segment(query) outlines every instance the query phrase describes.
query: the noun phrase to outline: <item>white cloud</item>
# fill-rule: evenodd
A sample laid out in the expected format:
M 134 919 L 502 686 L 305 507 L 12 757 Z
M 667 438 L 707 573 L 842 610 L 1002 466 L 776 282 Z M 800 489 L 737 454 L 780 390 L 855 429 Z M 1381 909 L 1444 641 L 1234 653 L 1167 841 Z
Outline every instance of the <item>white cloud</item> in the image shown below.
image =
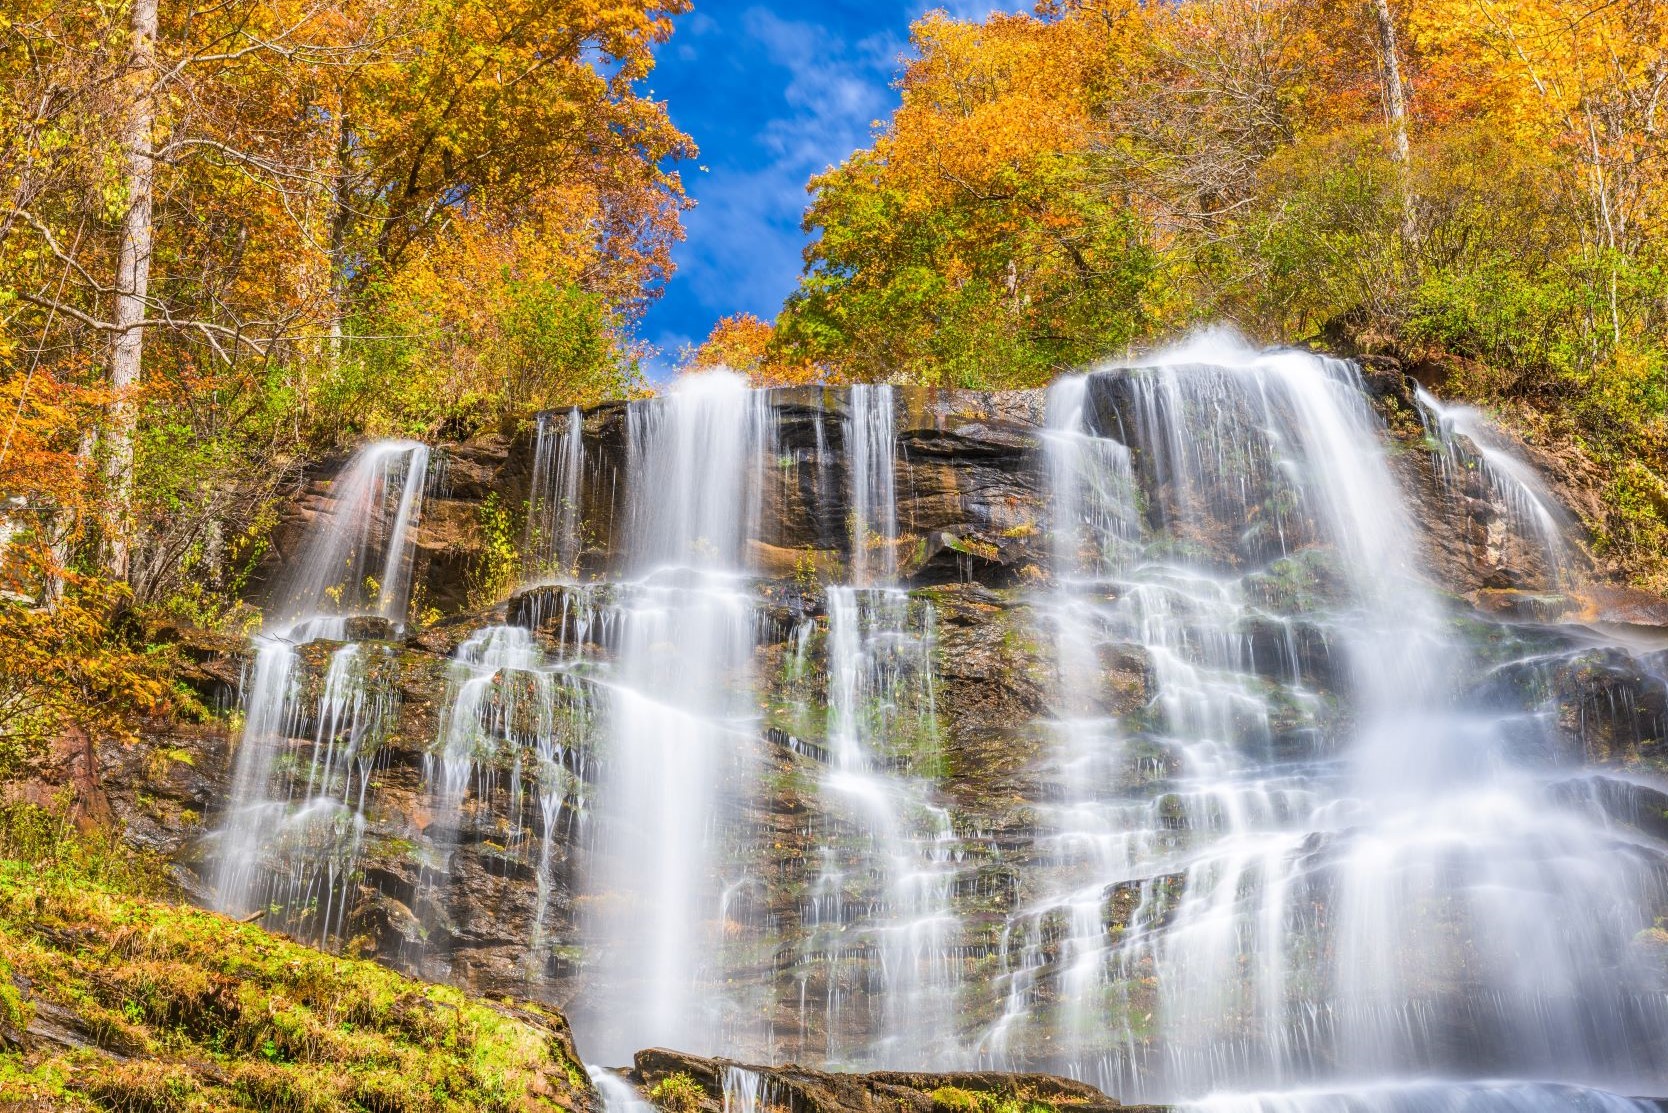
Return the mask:
M 743 71 L 743 85 L 780 107 L 749 134 L 709 146 L 702 159 L 712 168 L 689 182 L 698 205 L 684 218 L 688 240 L 677 250 L 678 323 L 654 340 L 664 351 L 652 371 L 669 371 L 678 348 L 699 325 L 687 319 L 691 309 L 718 317 L 745 310 L 770 319 L 796 284 L 806 239 L 799 225 L 808 200 L 807 180 L 872 142 L 874 124 L 888 117 L 897 97 L 893 86 L 908 48 L 907 23 L 936 7 L 959 18 L 982 19 L 995 10 L 1027 11 L 1031 4 L 985 0 L 908 0 L 895 6 L 860 4 L 776 4 L 710 8 L 719 18 L 698 11 L 679 27 L 678 57 L 703 67 L 726 83 Z M 743 105 L 731 110 L 755 120 Z M 848 36 L 842 28 L 861 28 Z
M 747 310 L 769 318 L 796 283 L 804 240 L 799 224 L 808 198 L 804 188 L 809 178 L 870 142 L 873 122 L 889 114 L 892 101 L 890 87 L 903 41 L 887 33 L 850 43 L 823 24 L 787 19 L 756 5 L 743 13 L 741 31 L 761 49 L 771 65 L 789 71 L 782 95 L 788 111 L 766 121 L 752 138 L 770 160 L 752 169 L 716 166 L 695 185 L 698 206 L 685 218 L 691 249 L 681 261 L 680 278 L 702 303 L 729 312 Z

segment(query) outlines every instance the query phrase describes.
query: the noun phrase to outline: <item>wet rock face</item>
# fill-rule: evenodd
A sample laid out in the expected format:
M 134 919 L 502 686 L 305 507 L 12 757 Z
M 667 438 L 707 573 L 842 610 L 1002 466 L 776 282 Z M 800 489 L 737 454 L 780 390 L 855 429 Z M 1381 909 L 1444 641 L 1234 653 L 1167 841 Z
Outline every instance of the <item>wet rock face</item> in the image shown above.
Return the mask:
M 1041 437 L 1046 423 L 1046 391 L 983 392 L 897 387 L 894 420 L 898 445 L 896 562 L 904 582 L 919 586 L 969 582 L 998 588 L 1029 587 L 1047 579 L 1049 523 Z M 1491 590 L 1550 591 L 1545 555 L 1503 525 L 1508 511 L 1480 479 L 1441 475 L 1408 382 L 1382 369 L 1366 377 L 1391 437 L 1391 463 L 1414 508 L 1428 563 L 1444 589 L 1469 597 Z M 770 392 L 776 465 L 765 488 L 758 535 L 748 542 L 753 562 L 766 576 L 787 578 L 806 571 L 835 576 L 851 563 L 846 439 L 849 399 L 846 391 L 796 388 Z M 483 556 L 482 506 L 491 498 L 520 529 L 536 484 L 533 434 L 442 445 L 432 467 L 414 563 L 413 612 L 455 617 L 466 611 Z M 628 404 L 608 403 L 583 414 L 584 455 L 578 482 L 579 572 L 588 579 L 628 565 L 631 513 L 626 497 L 632 435 Z M 1158 496 L 1145 506 L 1151 525 L 1182 517 L 1191 494 L 1153 476 L 1174 468 L 1167 456 L 1187 447 L 1164 442 L 1173 400 L 1146 396 L 1131 375 L 1105 374 L 1093 380 L 1091 428 L 1132 447 L 1132 464 Z M 1213 529 L 1174 539 L 1254 566 L 1303 541 L 1300 522 L 1272 531 L 1282 501 L 1277 470 L 1257 460 L 1224 460 L 1237 477 L 1260 476 L 1260 487 L 1205 515 Z M 273 532 L 273 552 L 255 572 L 254 599 L 260 601 L 298 549 L 304 531 L 330 504 L 330 479 L 342 460 L 319 460 Z M 1518 452 L 1542 464 L 1534 449 L 1518 444 Z M 1560 481 L 1560 497 L 1577 497 Z
M 543 968 L 529 968 L 527 946 L 538 930 L 563 940 L 575 938 L 569 839 L 551 839 L 543 899 L 533 865 L 539 854 L 533 832 L 545 823 L 536 798 L 537 776 L 515 785 L 507 763 L 483 769 L 454 814 L 438 805 L 430 786 L 431 767 L 453 677 L 448 659 L 454 646 L 424 647 L 425 633 L 372 658 L 369 692 L 381 682 L 389 709 L 363 751 L 365 802 L 350 875 L 333 877 L 308 901 L 262 920 L 265 926 L 472 990 L 564 1003 L 573 969 L 554 956 Z M 214 831 L 231 781 L 237 739 L 223 719 L 200 727 L 175 728 L 149 736 L 138 747 L 100 747 L 97 783 L 131 842 L 168 857 L 187 895 L 212 904 Z M 299 648 L 295 687 L 302 697 L 279 762 L 297 784 L 316 769 L 319 746 L 346 724 L 327 722 L 308 712 L 339 643 L 315 642 Z M 530 733 L 514 694 L 525 679 L 510 673 L 496 680 L 482 715 L 501 713 L 498 723 L 510 735 Z M 277 878 L 300 869 L 291 847 L 272 850 L 268 865 Z M 323 911 L 336 906 L 346 913 L 327 939 L 318 937 Z M 576 818 L 568 811 L 556 820 L 570 829 Z
M 532 442 L 497 438 L 446 447 L 417 538 L 415 611 L 440 614 L 401 632 L 382 619 L 354 619 L 347 636 L 376 648 L 393 709 L 368 758 L 367 795 L 353 868 L 331 882 L 347 914 L 332 944 L 480 992 L 530 997 L 565 1008 L 589 989 L 582 936 L 586 815 L 598 758 L 577 735 L 558 761 L 541 765 L 530 739 L 553 731 L 533 716 L 529 672 L 500 669 L 476 716 L 492 747 L 447 803 L 434 792 L 461 645 L 498 623 L 528 630 L 547 659 L 608 664 L 619 651 L 616 590 L 604 584 L 527 586 L 492 607 L 476 604 L 486 500 L 520 514 L 534 487 Z M 1131 631 L 1109 633 L 1087 661 L 1062 662 L 1048 605 L 1050 532 L 1041 391 L 1000 394 L 897 390 L 897 580 L 931 663 L 931 714 L 897 729 L 883 761 L 927 784 L 957 868 L 951 897 L 964 934 L 953 961 L 962 984 L 989 984 L 1002 973 L 1002 935 L 1044 858 L 1041 812 L 1061 791 L 1047 767 L 1057 719 L 1079 714 L 1115 718 L 1128 729 L 1119 782 L 1153 797 L 1168 838 L 1210 821 L 1164 790 L 1182 760 L 1164 739 L 1159 662 Z M 886 908 L 881 882 L 861 867 L 872 839 L 818 789 L 833 754 L 826 655 L 832 586 L 845 581 L 853 560 L 844 394 L 797 389 L 773 394 L 775 453 L 750 551 L 757 607 L 751 678 L 760 702 L 757 737 L 735 743 L 749 752 L 757 785 L 739 825 L 749 875 L 768 880 L 727 905 L 725 927 L 751 963 L 735 972 L 767 990 L 744 1045 L 750 1055 L 813 1058 L 826 1046 L 859 1046 L 876 1017 L 859 1009 L 793 1010 L 802 997 L 839 1002 L 872 983 L 884 959 L 857 945 L 830 960 L 829 905 L 853 937 Z M 1628 778 L 1634 772 L 1668 773 L 1668 661 L 1661 653 L 1596 648 L 1557 623 L 1602 616 L 1643 627 L 1661 619 L 1650 600 L 1606 595 L 1601 606 L 1549 594 L 1537 556 L 1488 528 L 1499 514 L 1482 488 L 1458 500 L 1432 464 L 1406 391 L 1379 382 L 1394 467 L 1413 504 L 1433 574 L 1446 592 L 1477 604 L 1478 645 L 1500 644 L 1501 667 L 1475 698 L 1544 718 L 1551 763 L 1603 774 L 1559 787 L 1627 826 L 1660 839 L 1661 794 Z M 1305 761 L 1329 756 L 1341 726 L 1334 696 L 1350 682 L 1335 632 L 1309 616 L 1340 584 L 1333 553 L 1290 521 L 1279 558 L 1266 523 L 1283 511 L 1277 470 L 1255 460 L 1243 493 L 1210 508 L 1205 529 L 1166 538 L 1179 552 L 1204 551 L 1246 574 L 1240 586 L 1255 609 L 1231 635 L 1245 671 L 1267 686 L 1269 721 L 1254 731 L 1259 759 Z M 225 721 L 101 753 L 104 786 L 131 839 L 171 856 L 193 892 L 207 897 L 206 834 L 227 792 L 235 750 Z M 979 1113 L 958 1094 L 994 1094 L 1089 1111 L 1116 1106 L 1097 1090 L 1045 1076 L 895 1075 L 837 1076 L 648 1052 L 633 1079 L 647 1090 L 671 1074 L 695 1078 L 704 1110 L 721 1108 L 726 1071 L 753 1070 L 795 1111 Z M 577 565 L 587 579 L 625 568 L 631 509 L 624 504 L 631 435 L 628 407 L 610 404 L 583 414 Z M 1144 507 L 1155 533 L 1182 517 L 1189 491 L 1152 479 L 1166 467 L 1159 450 L 1127 420 L 1116 427 L 1158 495 Z M 1110 936 L 1127 930 L 1137 902 L 1179 892 L 1179 879 L 1161 876 L 1105 890 L 1102 920 Z M 240 672 L 228 646 L 193 649 L 199 691 L 228 693 Z M 310 485 L 279 529 L 278 564 L 329 495 L 322 482 Z M 298 715 L 283 760 L 304 770 L 328 724 Z M 1139 402 L 1126 380 L 1109 376 L 1095 401 L 1107 429 Z M 302 692 L 320 685 L 333 646 L 320 642 L 300 652 Z M 1096 682 L 1062 697 L 1059 678 L 1065 665 Z M 848 870 L 834 894 L 816 888 L 831 862 Z M 559 777 L 567 794 L 551 808 L 540 790 Z M 566 713 L 586 704 L 578 688 L 554 702 Z M 995 1015 L 967 1015 L 969 1031 L 987 1030 Z M 285 928 L 307 935 L 306 913 Z
M 1595 765 L 1668 774 L 1668 652 L 1632 653 L 1613 648 L 1585 648 L 1578 644 L 1502 671 L 1495 683 L 1512 688 L 1525 703 L 1540 702 L 1556 720 L 1550 736 L 1555 762 L 1568 768 Z
M 411 612 L 417 616 L 429 612 L 444 616 L 459 614 L 469 607 L 471 582 L 477 573 L 486 542 L 482 529 L 482 507 L 489 501 L 511 510 L 526 503 L 531 486 L 533 453 L 528 435 L 511 438 L 497 435 L 441 446 L 430 462 L 412 566 Z M 286 504 L 271 534 L 271 550 L 251 573 L 250 601 L 265 606 L 298 555 L 309 528 L 333 507 L 332 482 L 347 457 L 333 454 L 313 462 L 303 473 L 296 496 Z
M 1560 585 L 1544 551 L 1510 527 L 1510 510 L 1478 475 L 1462 475 L 1457 479 L 1443 475 L 1424 443 L 1422 432 L 1406 432 L 1403 449 L 1393 454 L 1390 462 L 1402 487 L 1413 494 L 1412 504 L 1427 563 L 1444 588 L 1475 600 L 1490 592 L 1557 593 Z

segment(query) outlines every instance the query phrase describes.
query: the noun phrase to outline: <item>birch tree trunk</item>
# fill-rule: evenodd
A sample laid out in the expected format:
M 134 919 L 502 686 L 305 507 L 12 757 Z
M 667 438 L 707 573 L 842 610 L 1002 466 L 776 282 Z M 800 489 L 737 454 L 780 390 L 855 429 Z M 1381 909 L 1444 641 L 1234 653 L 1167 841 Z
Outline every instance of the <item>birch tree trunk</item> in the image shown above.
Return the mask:
M 1396 29 L 1389 0 L 1373 0 L 1373 12 L 1376 19 L 1385 89 L 1385 100 L 1397 162 L 1400 168 L 1400 191 L 1403 210 L 1403 238 L 1409 246 L 1417 236 L 1417 223 L 1409 176 L 1410 148 L 1408 131 L 1406 94 L 1401 71 Z
M 105 510 L 104 515 L 105 565 L 115 579 L 127 578 L 133 529 L 133 473 L 136 412 L 133 395 L 141 377 L 146 309 L 154 231 L 152 220 L 154 168 L 153 149 L 156 106 L 156 41 L 158 30 L 158 0 L 133 0 L 127 82 L 130 95 L 120 137 L 126 162 L 124 185 L 128 206 L 121 228 L 113 321 L 115 328 L 110 356 L 109 379 L 113 395 L 104 433 Z

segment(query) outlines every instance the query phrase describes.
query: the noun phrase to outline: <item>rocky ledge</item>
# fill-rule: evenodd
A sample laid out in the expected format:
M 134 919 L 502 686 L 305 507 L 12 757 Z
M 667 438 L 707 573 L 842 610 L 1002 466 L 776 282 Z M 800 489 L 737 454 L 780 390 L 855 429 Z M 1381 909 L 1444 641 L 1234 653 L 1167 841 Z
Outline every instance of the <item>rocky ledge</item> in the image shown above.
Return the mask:
M 1160 1113 L 1170 1106 L 1126 1106 L 1085 1083 L 1053 1075 L 988 1072 L 878 1072 L 863 1074 L 832 1073 L 797 1066 L 767 1067 L 691 1055 L 662 1049 L 637 1052 L 633 1068 L 618 1075 L 664 1113 L 1004 1113 Z

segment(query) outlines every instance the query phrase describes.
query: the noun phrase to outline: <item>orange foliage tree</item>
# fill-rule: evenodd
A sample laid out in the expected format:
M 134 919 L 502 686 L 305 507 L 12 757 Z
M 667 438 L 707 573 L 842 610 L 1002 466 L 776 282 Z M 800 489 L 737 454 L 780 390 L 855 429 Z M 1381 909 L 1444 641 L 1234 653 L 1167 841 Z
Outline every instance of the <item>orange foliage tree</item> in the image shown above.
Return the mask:
M 78 455 L 76 495 L 15 486 L 0 494 L 75 505 L 78 544 L 57 551 L 90 572 L 95 555 L 145 603 L 201 583 L 226 591 L 258 546 L 247 545 L 306 445 L 374 432 L 454 433 L 521 420 L 542 405 L 592 400 L 632 387 L 641 350 L 632 327 L 667 275 L 685 201 L 674 163 L 692 149 L 659 104 L 636 91 L 685 0 L 389 3 L 385 0 L 244 0 L 200 10 L 137 0 L 121 7 L 22 0 L 0 17 L 0 103 L 11 126 L 0 138 L 0 309 L 5 325 L 4 375 L 19 398 L 54 383 L 103 408 L 79 410 L 65 450 Z
M 21 686 L 21 703 L 0 708 L 0 736 L 82 705 L 89 730 L 103 706 L 167 703 L 120 613 L 135 608 L 208 624 L 230 619 L 230 606 L 307 451 L 369 433 L 458 434 L 521 421 L 545 405 L 596 399 L 634 388 L 642 349 L 634 325 L 667 276 L 686 201 L 675 163 L 693 148 L 639 85 L 686 0 L 242 0 L 202 8 L 143 1 L 17 0 L 0 13 L 0 582 L 0 655 L 44 682 L 54 676 L 34 649 L 48 646 L 66 687 Z M 119 674 L 91 675 L 100 636 Z
M 1262 339 L 1463 358 L 1451 389 L 1488 402 L 1539 407 L 1540 421 L 1608 462 L 1616 478 L 1600 540 L 1640 555 L 1667 545 L 1668 433 L 1668 139 L 1668 7 L 1645 0 L 1233 0 L 1052 0 L 1031 16 L 995 15 L 978 24 L 930 14 L 916 25 L 900 105 L 869 147 L 813 181 L 806 271 L 777 320 L 773 350 L 851 379 L 895 378 L 976 386 L 1029 385 L 1206 320 L 1227 319 Z
M 774 326 L 753 314 L 741 313 L 722 318 L 699 347 L 686 354 L 684 361 L 685 371 L 699 371 L 723 368 L 745 375 L 754 387 L 770 387 L 824 384 L 832 382 L 825 369 L 808 360 L 797 360 L 781 351 L 777 345 Z

